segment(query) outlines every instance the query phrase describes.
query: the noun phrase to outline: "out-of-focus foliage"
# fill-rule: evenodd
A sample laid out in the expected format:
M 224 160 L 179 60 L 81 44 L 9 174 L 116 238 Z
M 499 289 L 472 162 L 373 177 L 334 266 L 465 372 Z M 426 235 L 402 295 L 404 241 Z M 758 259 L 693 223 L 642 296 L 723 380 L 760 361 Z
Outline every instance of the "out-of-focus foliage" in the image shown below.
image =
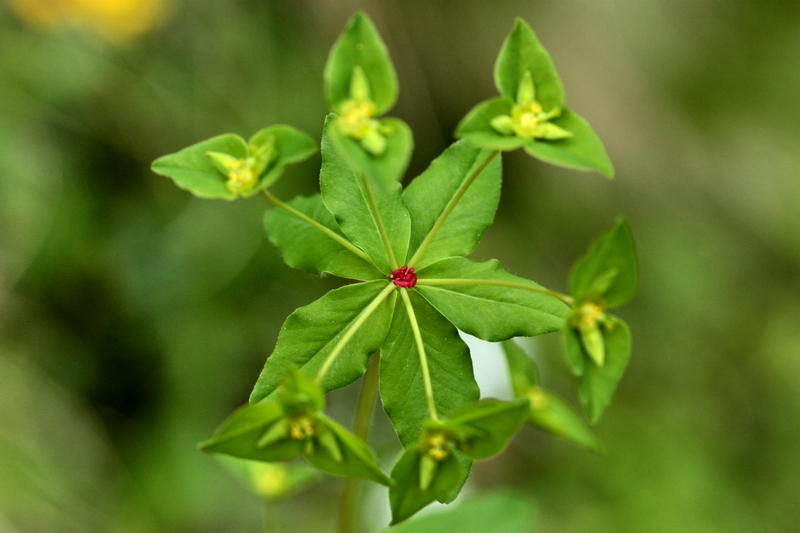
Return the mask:
M 160 16 L 164 10 L 166 0 L 10 0 L 11 5 L 19 16 L 29 24 L 46 28 L 68 25 L 78 26 L 96 33 L 113 42 L 120 42 L 138 36 L 152 29 L 159 21 Z
M 424 533 L 452 531 L 457 531 L 461 533 L 482 533 L 490 531 L 496 533 L 525 533 L 529 531 L 535 508 L 529 499 L 517 494 L 502 493 L 488 494 L 480 498 L 470 498 L 445 511 L 437 513 L 402 524 L 389 529 L 384 533 Z
M 0 529 L 25 532 L 98 531 L 253 531 L 259 529 L 264 501 L 195 447 L 228 412 L 244 402 L 287 314 L 336 285 L 284 266 L 262 232 L 265 203 L 256 198 L 236 203 L 199 201 L 147 169 L 154 158 L 228 130 L 246 137 L 272 123 L 289 123 L 319 137 L 326 106 L 321 83 L 325 57 L 339 30 L 357 7 L 368 10 L 392 52 L 402 89 L 392 113 L 411 124 L 416 136 L 410 174 L 415 176 L 450 142 L 457 122 L 473 105 L 494 95 L 492 67 L 498 48 L 517 15 L 529 21 L 559 67 L 571 108 L 588 119 L 604 142 L 617 172 L 613 183 L 541 164 L 517 152 L 505 160 L 503 199 L 496 222 L 473 259 L 501 258 L 509 271 L 565 291 L 569 266 L 618 213 L 625 213 L 635 233 L 641 273 L 639 294 L 619 312 L 635 333 L 631 364 L 597 432 L 609 453 L 600 457 L 528 428 L 502 458 L 476 466 L 472 489 L 514 485 L 539 500 L 538 529 L 563 532 L 788 531 L 800 528 L 800 453 L 800 178 L 800 98 L 800 7 L 794 1 L 700 0 L 692 2 L 563 0 L 556 3 L 464 1 L 403 2 L 282 0 L 178 3 L 144 24 L 133 15 L 65 25 L 34 22 L 63 19 L 62 6 L 111 6 L 114 2 L 0 2 Z M 329 479 L 280 504 L 281 523 L 287 531 L 331 531 L 340 481 Z M 533 344 L 544 387 L 571 398 L 560 338 L 547 336 Z M 273 192 L 284 198 L 313 192 L 318 158 L 286 173 Z M 331 397 L 332 416 L 348 426 L 356 391 L 350 388 Z M 386 452 L 400 447 L 381 417 L 372 443 Z M 374 508 L 367 492 L 368 524 L 378 531 L 388 522 L 388 510 Z M 151 10 L 156 2 L 128 3 Z

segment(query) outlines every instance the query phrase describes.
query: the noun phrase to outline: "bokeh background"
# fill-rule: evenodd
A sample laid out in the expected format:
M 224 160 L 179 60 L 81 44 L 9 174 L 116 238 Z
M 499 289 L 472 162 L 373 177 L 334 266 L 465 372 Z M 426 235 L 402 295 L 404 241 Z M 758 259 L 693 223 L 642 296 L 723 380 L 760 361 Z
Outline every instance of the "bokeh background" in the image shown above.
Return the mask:
M 636 236 L 641 265 L 641 286 L 636 300 L 618 311 L 634 330 L 634 355 L 614 403 L 596 429 L 610 451 L 600 457 L 528 427 L 499 459 L 477 465 L 466 493 L 512 486 L 539 501 L 535 532 L 800 532 L 800 4 L 794 0 L 560 0 L 556 1 L 406 0 L 0 0 L 0 532 L 245 532 L 281 524 L 284 532 L 331 532 L 341 480 L 326 478 L 281 503 L 264 504 L 282 470 L 246 480 L 195 448 L 233 408 L 244 403 L 285 316 L 341 282 L 289 269 L 266 240 L 261 221 L 266 201 L 199 201 L 148 169 L 152 159 L 223 131 L 247 135 L 271 123 L 290 123 L 319 137 L 325 106 L 320 78 L 328 50 L 354 9 L 366 9 L 390 46 L 402 88 L 394 114 L 413 126 L 417 146 L 407 175 L 416 176 L 451 140 L 456 123 L 474 104 L 495 94 L 492 81 L 493 60 L 516 15 L 529 21 L 556 61 L 572 108 L 587 118 L 604 141 L 618 171 L 615 180 L 547 166 L 520 153 L 506 154 L 504 192 L 497 219 L 473 258 L 499 257 L 509 270 L 564 291 L 569 267 L 595 235 L 611 227 L 617 214 L 626 213 Z M 558 336 L 547 336 L 525 344 L 541 363 L 547 385 L 574 399 Z M 283 198 L 315 192 L 318 157 L 291 169 L 273 191 Z M 367 491 L 365 523 L 374 531 L 386 524 L 385 492 Z M 372 440 L 390 464 L 399 447 L 381 413 Z M 331 395 L 333 416 L 349 424 L 357 386 Z M 479 348 L 481 382 L 495 382 L 503 369 L 500 359 Z

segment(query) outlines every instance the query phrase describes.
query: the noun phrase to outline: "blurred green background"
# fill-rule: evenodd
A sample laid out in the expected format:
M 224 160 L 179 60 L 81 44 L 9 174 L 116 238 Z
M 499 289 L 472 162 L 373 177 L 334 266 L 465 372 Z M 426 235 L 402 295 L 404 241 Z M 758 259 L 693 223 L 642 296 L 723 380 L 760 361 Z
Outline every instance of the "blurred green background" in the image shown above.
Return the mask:
M 516 152 L 505 156 L 504 196 L 495 223 L 473 258 L 498 257 L 511 271 L 565 291 L 568 269 L 594 236 L 611 227 L 617 213 L 629 216 L 642 264 L 638 298 L 618 312 L 632 325 L 635 352 L 615 401 L 597 428 L 610 453 L 598 457 L 533 429 L 525 428 L 503 456 L 476 466 L 466 493 L 513 486 L 539 501 L 537 532 L 800 532 L 800 99 L 800 4 L 795 0 L 606 0 L 510 1 L 466 0 L 259 0 L 162 2 L 158 0 L 0 0 L 0 532 L 259 532 L 264 515 L 288 532 L 330 532 L 342 480 L 329 478 L 291 499 L 269 506 L 197 446 L 230 411 L 245 401 L 285 316 L 341 282 L 289 269 L 266 240 L 261 221 L 267 201 L 199 201 L 148 169 L 152 159 L 223 131 L 248 135 L 270 123 L 290 123 L 319 138 L 325 107 L 320 76 L 328 50 L 354 9 L 366 9 L 389 45 L 402 88 L 393 113 L 413 126 L 417 146 L 408 175 L 415 176 L 450 142 L 456 123 L 474 104 L 493 95 L 493 61 L 516 15 L 529 21 L 559 67 L 571 107 L 586 118 L 604 140 L 618 172 L 615 180 L 547 166 Z M 543 366 L 546 385 L 574 398 L 558 336 L 546 336 L 527 344 Z M 315 192 L 319 157 L 291 169 L 274 190 L 282 198 Z M 366 524 L 377 530 L 388 522 L 384 492 L 366 492 Z M 390 465 L 399 445 L 381 413 L 372 440 Z M 357 386 L 332 394 L 332 415 L 349 424 Z M 481 372 L 502 372 L 498 361 L 480 364 Z

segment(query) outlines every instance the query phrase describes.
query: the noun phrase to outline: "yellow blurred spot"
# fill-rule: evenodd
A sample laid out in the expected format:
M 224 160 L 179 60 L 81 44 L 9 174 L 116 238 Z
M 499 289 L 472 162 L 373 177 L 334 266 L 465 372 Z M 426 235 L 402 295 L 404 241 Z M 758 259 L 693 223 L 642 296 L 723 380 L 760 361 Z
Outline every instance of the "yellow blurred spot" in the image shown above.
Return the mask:
M 375 105 L 370 101 L 359 101 L 351 99 L 343 102 L 340 108 L 341 119 L 340 126 L 344 134 L 352 138 L 359 140 L 366 136 L 369 132 L 380 125 L 372 118 L 375 114 Z
M 261 496 L 267 498 L 277 498 L 283 496 L 287 491 L 289 487 L 289 483 L 288 474 L 284 466 L 270 463 L 258 463 L 252 467 L 251 474 L 252 489 Z
M 428 440 L 428 448 L 426 453 L 437 461 L 441 462 L 449 456 L 449 451 L 446 446 L 447 440 L 444 435 L 438 433 L 431 436 Z
M 602 316 L 604 312 L 604 308 L 593 302 L 585 302 L 580 307 L 578 311 L 579 315 L 579 327 L 586 329 L 590 329 L 596 327 L 598 321 Z
M 12 6 L 21 18 L 32 25 L 50 27 L 65 25 L 73 25 L 86 28 L 113 42 L 120 42 L 145 33 L 159 23 L 163 17 L 166 0 L 10 0 Z
M 246 160 L 239 159 L 231 165 L 226 184 L 227 189 L 234 194 L 243 194 L 250 191 L 257 185 L 258 177 L 253 171 L 250 164 L 249 166 Z
M 541 105 L 534 101 L 529 103 L 515 105 L 512 109 L 512 113 L 513 127 L 516 134 L 521 137 L 530 138 L 540 138 L 544 136 L 544 131 L 541 126 L 549 120 L 550 116 L 543 112 Z
M 529 399 L 532 407 L 537 410 L 541 410 L 546 408 L 549 405 L 550 401 L 543 389 L 539 387 L 532 387 L 529 393 Z
M 302 417 L 290 423 L 289 432 L 290 437 L 296 440 L 306 440 L 315 435 L 315 430 L 310 420 L 306 417 Z

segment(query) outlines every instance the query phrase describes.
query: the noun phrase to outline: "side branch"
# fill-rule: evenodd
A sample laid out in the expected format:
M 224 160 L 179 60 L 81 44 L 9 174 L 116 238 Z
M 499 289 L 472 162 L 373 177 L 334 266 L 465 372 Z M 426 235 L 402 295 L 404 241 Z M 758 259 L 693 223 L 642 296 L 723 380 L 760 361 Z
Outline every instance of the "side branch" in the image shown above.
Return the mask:
M 366 442 L 368 436 L 379 387 L 379 370 L 380 352 L 372 354 L 366 371 L 357 403 L 355 421 L 353 430 L 354 434 Z M 347 477 L 339 506 L 339 533 L 351 533 L 354 529 L 354 522 L 356 522 L 358 502 L 361 481 L 355 478 Z
M 414 266 L 416 262 L 420 259 L 443 225 L 469 188 L 475 180 L 500 152 L 496 150 L 489 154 L 486 158 L 461 185 L 449 202 L 440 216 L 425 238 L 412 258 L 407 262 L 409 266 Z
M 419 328 L 415 313 L 406 289 L 399 289 L 400 294 L 403 299 L 412 329 L 415 339 L 419 355 L 423 378 L 424 387 L 430 416 L 433 420 L 438 420 L 438 416 L 436 411 L 429 369 L 424 345 Z
M 574 305 L 574 299 L 570 296 L 535 285 L 497 280 L 475 279 L 444 279 L 431 278 L 425 279 L 421 278 L 417 280 L 417 285 L 437 286 L 458 285 L 471 285 L 496 286 L 509 288 L 526 290 L 550 296 L 559 300 L 568 306 Z
M 358 316 L 346 331 L 330 353 L 315 377 L 315 382 L 318 384 L 333 364 L 350 339 L 354 336 L 368 318 L 388 296 L 395 288 L 394 284 L 389 283 Z
M 371 264 L 372 262 L 365 252 L 354 245 L 348 240 L 329 228 L 323 225 L 287 204 L 271 194 L 267 189 L 261 190 L 265 197 L 276 206 L 281 208 L 306 223 L 317 229 L 359 257 Z

